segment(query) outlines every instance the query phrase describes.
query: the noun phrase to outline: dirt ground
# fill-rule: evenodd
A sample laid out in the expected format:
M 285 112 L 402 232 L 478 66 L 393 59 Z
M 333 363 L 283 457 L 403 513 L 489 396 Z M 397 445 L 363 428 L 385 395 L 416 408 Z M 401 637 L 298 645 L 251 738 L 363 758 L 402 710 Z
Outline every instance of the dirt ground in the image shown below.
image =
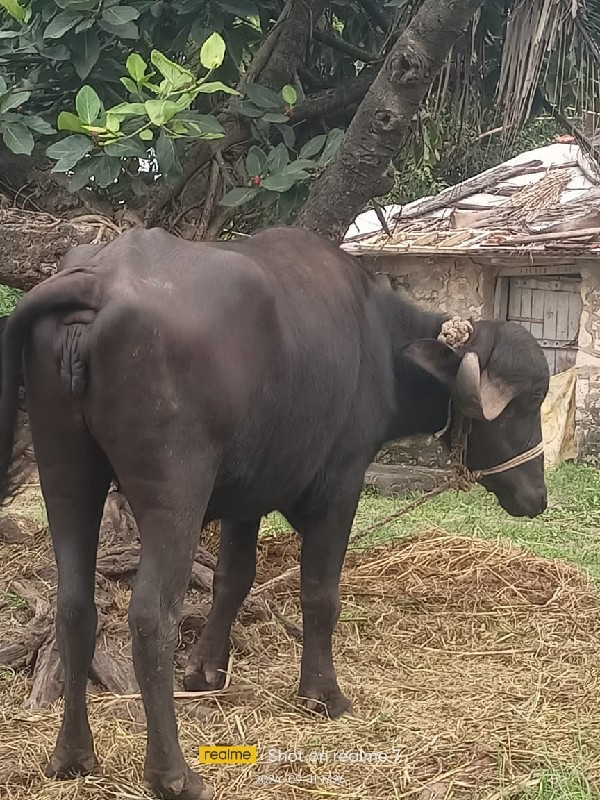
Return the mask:
M 303 713 L 295 704 L 301 646 L 278 619 L 237 627 L 244 652 L 235 652 L 230 687 L 222 696 L 176 700 L 182 745 L 190 763 L 196 762 L 200 744 L 257 744 L 258 764 L 201 769 L 217 790 L 217 798 L 247 800 L 318 797 L 351 800 L 379 798 L 434 800 L 465 797 L 491 800 L 528 796 L 546 763 L 583 764 L 588 781 L 600 784 L 600 597 L 583 572 L 565 562 L 532 556 L 504 540 L 490 541 L 432 532 L 348 557 L 342 580 L 342 612 L 334 643 L 340 684 L 353 701 L 355 714 L 333 722 Z M 90 683 L 90 716 L 102 772 L 76 781 L 56 782 L 44 778 L 42 770 L 52 748 L 60 721 L 61 703 L 33 712 L 22 707 L 31 681 L 26 671 L 0 671 L 0 797 L 10 800 L 95 800 L 148 798 L 141 781 L 145 734 L 141 702 L 103 693 Z M 39 499 L 32 497 L 22 510 L 30 520 L 23 541 L 0 543 L 0 635 L 4 641 L 18 631 L 31 614 L 10 590 L 11 581 L 32 575 L 49 576 L 50 546 Z M 258 582 L 263 582 L 293 564 L 299 549 L 293 534 L 262 539 Z M 300 624 L 297 579 L 293 577 L 279 586 L 270 603 L 287 619 Z M 123 584 L 112 612 L 115 631 L 123 633 L 129 589 Z M 179 669 L 185 661 L 185 636 L 178 653 Z M 126 653 L 130 644 L 119 639 Z

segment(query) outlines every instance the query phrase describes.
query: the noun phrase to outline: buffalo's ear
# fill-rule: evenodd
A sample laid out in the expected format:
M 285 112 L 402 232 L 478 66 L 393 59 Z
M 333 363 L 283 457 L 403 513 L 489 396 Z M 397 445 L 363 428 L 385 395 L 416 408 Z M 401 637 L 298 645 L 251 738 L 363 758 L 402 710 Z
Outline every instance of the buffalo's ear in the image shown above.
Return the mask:
M 404 349 L 405 355 L 450 388 L 456 407 L 467 417 L 491 421 L 501 414 L 515 394 L 514 389 L 503 381 L 492 377 L 487 370 L 481 371 L 478 354 L 472 351 L 460 356 L 447 345 L 436 340 L 420 340 L 409 344 Z
M 451 347 L 435 339 L 414 340 L 403 348 L 403 354 L 413 362 L 449 387 L 453 387 L 461 362 L 461 357 Z
M 487 369 L 481 371 L 479 358 L 475 352 L 468 352 L 463 356 L 452 392 L 457 406 L 465 416 L 491 421 L 499 416 L 516 394 L 514 388 L 499 378 L 492 377 Z

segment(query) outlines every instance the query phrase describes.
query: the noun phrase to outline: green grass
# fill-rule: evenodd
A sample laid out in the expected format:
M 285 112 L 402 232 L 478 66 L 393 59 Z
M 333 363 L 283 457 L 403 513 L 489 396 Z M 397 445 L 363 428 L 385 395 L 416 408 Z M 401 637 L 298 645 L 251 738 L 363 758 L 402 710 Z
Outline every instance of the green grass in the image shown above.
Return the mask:
M 599 800 L 600 793 L 591 786 L 582 771 L 576 767 L 562 767 L 554 765 L 548 765 L 541 773 L 536 786 L 525 791 L 520 797 L 524 800 Z
M 414 511 L 376 530 L 367 540 L 371 543 L 379 543 L 421 532 L 438 529 L 457 535 L 473 535 L 485 538 L 507 537 L 517 544 L 541 556 L 564 558 L 582 567 L 600 586 L 600 470 L 589 467 L 564 464 L 546 474 L 549 493 L 549 507 L 543 515 L 534 519 L 510 517 L 499 505 L 494 496 L 479 488 L 463 493 L 447 492 L 429 501 Z M 354 530 L 359 531 L 400 510 L 410 499 L 385 498 L 368 489 L 363 494 L 356 515 Z M 275 534 L 290 528 L 280 514 L 271 514 L 263 525 L 263 534 Z
M 27 602 L 16 593 L 8 591 L 0 590 L 0 605 L 4 605 L 14 611 L 22 611 L 27 610 L 28 606 Z
M 413 512 L 373 533 L 371 541 L 382 541 L 427 530 L 440 529 L 456 535 L 472 535 L 488 538 L 505 537 L 541 556 L 564 558 L 582 567 L 600 586 L 600 470 L 589 467 L 564 464 L 546 474 L 549 494 L 549 507 L 543 515 L 534 519 L 510 517 L 499 505 L 494 496 L 479 488 L 463 493 L 447 492 L 421 506 Z M 367 527 L 400 507 L 406 501 L 380 497 L 371 492 L 366 492 L 360 503 L 355 523 L 356 530 Z
M 4 285 L 0 284 L 0 316 L 4 316 L 11 313 L 22 294 L 20 290 Z

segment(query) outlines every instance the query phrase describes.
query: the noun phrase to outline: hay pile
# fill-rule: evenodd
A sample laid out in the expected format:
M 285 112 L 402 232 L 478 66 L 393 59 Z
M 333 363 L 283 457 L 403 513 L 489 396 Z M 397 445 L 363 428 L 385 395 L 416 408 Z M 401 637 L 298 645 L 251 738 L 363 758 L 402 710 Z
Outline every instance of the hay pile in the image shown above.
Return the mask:
M 589 780 L 600 782 L 600 598 L 581 571 L 562 562 L 532 557 L 510 544 L 431 533 L 364 554 L 350 553 L 342 578 L 342 613 L 334 644 L 340 684 L 353 700 L 356 715 L 330 723 L 299 711 L 295 704 L 301 646 L 278 618 L 236 627 L 241 643 L 235 655 L 231 687 L 222 696 L 177 702 L 182 745 L 190 762 L 195 762 L 198 744 L 258 744 L 259 764 L 250 767 L 204 767 L 203 772 L 218 789 L 217 797 L 262 800 L 269 798 L 412 798 L 424 800 L 458 797 L 496 798 L 524 796 L 525 787 L 535 785 L 536 770 L 548 759 L 569 762 L 582 756 Z M 3 673 L 0 684 L 0 796 L 12 800 L 70 800 L 147 797 L 140 785 L 145 735 L 140 702 L 102 693 L 90 685 L 90 715 L 103 775 L 60 784 L 43 778 L 42 768 L 53 746 L 60 718 L 60 703 L 43 712 L 25 712 L 21 705 L 29 690 L 26 673 Z M 50 552 L 45 537 L 0 547 L 1 583 L 24 567 L 42 571 Z M 259 580 L 263 582 L 287 567 L 298 552 L 294 537 L 282 535 L 261 543 Z M 268 599 L 290 623 L 300 623 L 296 577 L 277 585 L 276 595 Z M 25 621 L 25 611 L 5 604 L 0 613 L 1 635 Z M 112 609 L 115 629 L 124 622 L 128 589 L 123 587 L 119 609 Z

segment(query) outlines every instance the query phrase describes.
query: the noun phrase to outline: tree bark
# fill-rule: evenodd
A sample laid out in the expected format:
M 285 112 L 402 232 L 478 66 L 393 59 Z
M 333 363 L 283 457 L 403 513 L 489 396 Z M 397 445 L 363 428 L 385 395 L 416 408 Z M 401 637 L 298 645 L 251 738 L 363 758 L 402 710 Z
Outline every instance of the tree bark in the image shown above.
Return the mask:
M 87 215 L 67 221 L 60 220 L 50 215 L 10 208 L 0 210 L 0 283 L 27 291 L 54 273 L 61 258 L 75 245 L 107 241 L 118 233 L 118 228 L 109 220 L 99 216 Z
M 334 160 L 312 187 L 297 224 L 341 241 L 350 224 L 368 201 L 391 190 L 394 180 L 390 170 L 391 161 L 398 153 L 410 128 L 412 120 L 434 77 L 440 69 L 452 46 L 483 0 L 426 0 L 409 25 L 394 45 L 353 119 Z M 336 203 L 331 203 L 332 196 L 337 198 Z

